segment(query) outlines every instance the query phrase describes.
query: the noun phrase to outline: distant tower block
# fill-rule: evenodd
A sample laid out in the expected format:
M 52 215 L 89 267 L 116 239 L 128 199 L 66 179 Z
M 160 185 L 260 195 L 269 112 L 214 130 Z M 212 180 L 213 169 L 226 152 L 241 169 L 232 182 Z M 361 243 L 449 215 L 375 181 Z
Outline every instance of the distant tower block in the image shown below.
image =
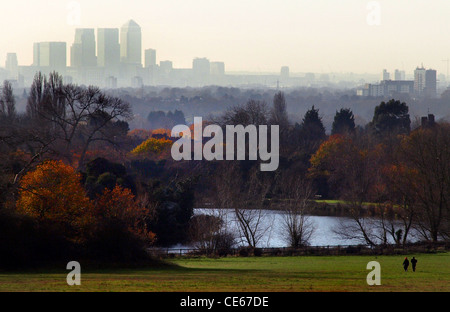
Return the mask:
M 17 77 L 18 75 L 18 63 L 17 54 L 15 53 L 7 53 L 7 55 L 5 63 L 5 69 L 7 70 L 9 77 Z
M 225 66 L 224 62 L 211 62 L 210 65 L 210 71 L 211 75 L 219 76 L 223 76 L 225 73 Z
M 382 81 L 389 80 L 390 80 L 390 73 L 386 71 L 388 70 L 384 69 L 383 70 L 381 75 L 381 79 Z
M 154 67 L 156 66 L 156 50 L 154 49 L 146 49 L 145 52 L 145 68 Z
M 121 27 L 120 32 L 120 54 L 121 62 L 125 64 L 142 66 L 142 54 L 141 49 L 142 45 L 141 30 L 140 26 L 133 20 L 130 20 Z
M 414 91 L 417 96 L 431 98 L 436 98 L 437 87 L 436 70 L 430 69 L 425 69 L 422 64 L 422 67 L 417 67 L 414 73 Z
M 396 81 L 400 81 L 405 80 L 405 71 L 400 71 L 402 70 L 395 69 L 394 78 Z
M 289 67 L 287 66 L 282 66 L 281 69 L 280 74 L 280 78 L 283 80 L 288 80 L 289 78 Z
M 119 69 L 120 63 L 120 56 L 119 33 L 119 28 L 98 28 L 97 31 L 97 64 L 99 67 L 103 67 L 110 73 L 115 73 Z
M 38 67 L 45 72 L 56 71 L 61 74 L 64 74 L 66 70 L 66 42 L 38 42 L 33 44 L 33 66 Z
M 77 28 L 75 31 L 75 38 L 70 50 L 71 64 L 72 67 L 92 67 L 97 66 L 95 33 L 93 28 Z

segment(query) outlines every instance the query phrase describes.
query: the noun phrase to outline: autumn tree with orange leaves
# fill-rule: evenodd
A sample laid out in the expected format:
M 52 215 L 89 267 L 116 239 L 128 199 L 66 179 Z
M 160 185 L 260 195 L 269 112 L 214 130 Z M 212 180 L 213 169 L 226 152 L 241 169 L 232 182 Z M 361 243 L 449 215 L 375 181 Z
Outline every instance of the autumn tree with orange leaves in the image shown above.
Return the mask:
M 171 140 L 164 138 L 157 138 L 151 137 L 132 150 L 131 154 L 136 155 L 142 155 L 151 156 L 149 155 L 159 156 L 171 146 L 173 142 Z
M 95 202 L 95 214 L 98 224 L 106 224 L 110 225 L 113 223 L 134 235 L 146 243 L 151 245 L 155 240 L 155 234 L 148 229 L 148 225 L 150 217 L 150 210 L 143 204 L 138 202 L 135 198 L 130 189 L 124 188 L 117 185 L 112 190 L 105 188 L 102 194 L 98 196 L 97 200 Z
M 356 136 L 333 135 L 324 141 L 316 152 L 311 158 L 311 165 L 309 172 L 311 177 L 323 176 L 327 178 L 328 183 L 334 187 L 338 198 L 342 200 L 352 220 L 352 225 L 343 225 L 334 231 L 341 236 L 348 239 L 358 239 L 370 245 L 376 245 L 378 241 L 384 241 L 386 230 L 382 229 L 381 234 L 377 231 L 378 225 L 375 225 L 368 217 L 368 211 L 366 205 L 368 201 L 376 202 L 380 199 L 385 188 L 380 179 L 379 170 L 383 157 L 383 146 L 371 144 L 369 140 L 361 140 Z
M 37 166 L 35 170 L 27 173 L 22 179 L 20 185 L 19 199 L 16 204 L 18 211 L 34 218 L 41 222 L 48 222 L 61 225 L 64 229 L 65 235 L 70 238 L 79 238 L 81 230 L 87 226 L 92 220 L 92 206 L 80 182 L 82 176 L 75 171 L 73 167 L 66 165 L 61 161 L 47 161 Z
M 128 235 L 137 239 L 145 244 L 150 244 L 155 240 L 155 236 L 147 227 L 150 214 L 147 208 L 136 200 L 130 189 L 124 188 L 117 185 L 111 190 L 107 188 L 94 200 L 90 200 L 81 183 L 81 175 L 74 168 L 59 161 L 45 161 L 34 170 L 25 175 L 21 181 L 19 197 L 16 207 L 19 212 L 32 217 L 42 224 L 59 225 L 62 234 L 67 238 L 73 241 L 80 242 L 94 238 L 98 239 L 99 232 L 114 224 L 117 231 L 113 232 L 115 236 Z

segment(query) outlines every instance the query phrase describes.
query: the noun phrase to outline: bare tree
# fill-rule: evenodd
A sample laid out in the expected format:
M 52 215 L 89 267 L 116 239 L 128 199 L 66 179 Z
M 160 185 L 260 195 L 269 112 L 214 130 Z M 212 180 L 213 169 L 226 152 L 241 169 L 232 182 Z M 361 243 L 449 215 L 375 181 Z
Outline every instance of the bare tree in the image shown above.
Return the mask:
M 82 87 L 70 84 L 63 85 L 61 76 L 56 73 L 51 73 L 49 79 L 38 73 L 33 81 L 27 106 L 27 114 L 39 129 L 55 140 L 51 147 L 54 152 L 72 162 L 74 150 L 78 151 L 80 156 L 78 165 L 83 167 L 86 154 L 90 146 L 96 142 L 106 142 L 113 145 L 117 144 L 117 138 L 125 134 L 128 130 L 127 124 L 122 121 L 131 117 L 131 108 L 129 104 L 118 98 L 106 95 L 97 87 Z
M 1 91 L 0 100 L 0 116 L 4 116 L 9 118 L 10 119 L 14 118 L 16 115 L 15 100 L 11 83 L 7 80 L 5 80 Z
M 314 193 L 310 182 L 305 179 L 297 177 L 288 177 L 283 179 L 282 183 L 284 196 L 282 204 L 283 216 L 283 222 L 282 229 L 285 239 L 291 247 L 295 248 L 309 244 L 310 240 L 316 229 L 315 225 L 308 215 L 311 213 L 311 200 Z
M 413 131 L 409 136 L 405 138 L 400 146 L 400 155 L 405 166 L 408 169 L 401 173 L 406 182 L 407 191 L 410 198 L 414 199 L 416 207 L 416 223 L 415 227 L 422 235 L 424 239 L 435 242 L 441 237 L 448 240 L 450 236 L 449 222 L 450 218 L 450 130 L 450 124 L 446 123 L 440 123 L 428 128 L 420 128 Z
M 289 125 L 286 102 L 284 94 L 280 91 L 281 92 L 277 92 L 274 96 L 273 102 L 273 106 L 270 113 L 270 124 L 277 125 L 279 125 L 280 129 L 280 135 L 283 137 L 288 129 Z
M 30 90 L 30 93 L 27 102 L 26 111 L 29 118 L 34 120 L 38 119 L 43 112 L 43 106 L 44 90 L 46 82 L 45 76 L 40 72 L 35 74 Z
M 409 179 L 405 176 L 405 170 L 409 170 L 400 163 L 396 162 L 396 164 L 389 169 L 391 170 L 385 170 L 384 177 L 388 186 L 388 196 L 391 200 L 387 205 L 390 211 L 381 211 L 381 217 L 383 218 L 387 217 L 387 231 L 393 240 L 398 245 L 405 245 L 416 221 L 417 213 L 417 205 L 414 194 L 409 186 Z
M 270 188 L 270 180 L 262 177 L 260 172 L 254 167 L 246 174 L 240 171 L 239 162 L 234 162 L 226 164 L 219 173 L 216 179 L 217 191 L 216 205 L 221 205 L 218 207 L 223 207 L 232 209 L 235 222 L 237 226 L 238 236 L 242 243 L 255 249 L 263 238 L 271 229 L 271 225 L 264 221 L 268 211 L 263 208 L 266 196 Z
M 213 119 L 212 121 L 222 126 L 229 125 L 244 125 L 242 126 L 253 125 L 257 126 L 260 125 L 267 125 L 270 117 L 270 111 L 266 103 L 262 101 L 250 100 L 244 105 L 239 105 L 232 107 L 226 111 L 220 116 L 215 120 Z
M 219 249 L 224 248 L 224 240 L 231 236 L 231 240 L 226 244 L 229 244 L 228 249 L 232 247 L 233 243 L 233 236 L 229 232 L 225 230 L 225 219 L 222 219 L 221 214 L 219 209 L 219 215 L 211 214 L 202 214 L 194 216 L 191 218 L 188 231 L 190 239 L 196 248 L 203 252 L 210 253 L 214 253 L 219 251 Z

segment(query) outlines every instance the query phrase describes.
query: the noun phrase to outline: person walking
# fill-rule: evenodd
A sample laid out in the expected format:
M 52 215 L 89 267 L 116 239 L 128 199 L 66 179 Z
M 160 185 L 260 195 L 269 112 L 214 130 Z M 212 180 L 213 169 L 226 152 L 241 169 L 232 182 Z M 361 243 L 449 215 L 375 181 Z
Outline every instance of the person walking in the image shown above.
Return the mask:
M 403 260 L 403 265 L 405 272 L 408 270 L 409 265 L 409 261 L 407 257 L 406 256 L 404 262 Z
M 414 256 L 411 260 L 411 263 L 412 267 L 414 273 L 415 271 L 417 262 L 417 258 L 416 260 Z

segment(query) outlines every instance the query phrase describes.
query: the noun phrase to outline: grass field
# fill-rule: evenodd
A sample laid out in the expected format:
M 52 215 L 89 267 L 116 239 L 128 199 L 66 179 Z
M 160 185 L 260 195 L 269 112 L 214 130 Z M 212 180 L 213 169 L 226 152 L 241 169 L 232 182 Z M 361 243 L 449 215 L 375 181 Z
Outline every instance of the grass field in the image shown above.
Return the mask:
M 444 253 L 415 255 L 419 262 L 416 272 L 404 272 L 401 265 L 405 256 L 311 256 L 289 257 L 231 257 L 214 259 L 208 258 L 179 258 L 170 260 L 171 265 L 158 268 L 84 271 L 82 262 L 81 286 L 68 286 L 66 282 L 67 271 L 30 273 L 0 273 L 0 291 L 146 291 L 165 292 L 180 291 L 184 292 L 209 291 L 243 292 L 250 291 L 286 292 L 311 291 L 396 291 L 429 291 L 446 292 L 450 291 L 450 253 Z M 365 279 L 370 270 L 366 269 L 367 262 L 377 260 L 381 266 L 381 286 L 368 286 Z
M 331 205 L 335 205 L 339 204 L 344 205 L 349 203 L 343 200 L 326 199 L 324 200 L 314 200 L 314 202 L 318 203 L 322 203 Z M 363 202 L 362 205 L 365 206 L 377 206 L 377 203 L 367 202 Z

